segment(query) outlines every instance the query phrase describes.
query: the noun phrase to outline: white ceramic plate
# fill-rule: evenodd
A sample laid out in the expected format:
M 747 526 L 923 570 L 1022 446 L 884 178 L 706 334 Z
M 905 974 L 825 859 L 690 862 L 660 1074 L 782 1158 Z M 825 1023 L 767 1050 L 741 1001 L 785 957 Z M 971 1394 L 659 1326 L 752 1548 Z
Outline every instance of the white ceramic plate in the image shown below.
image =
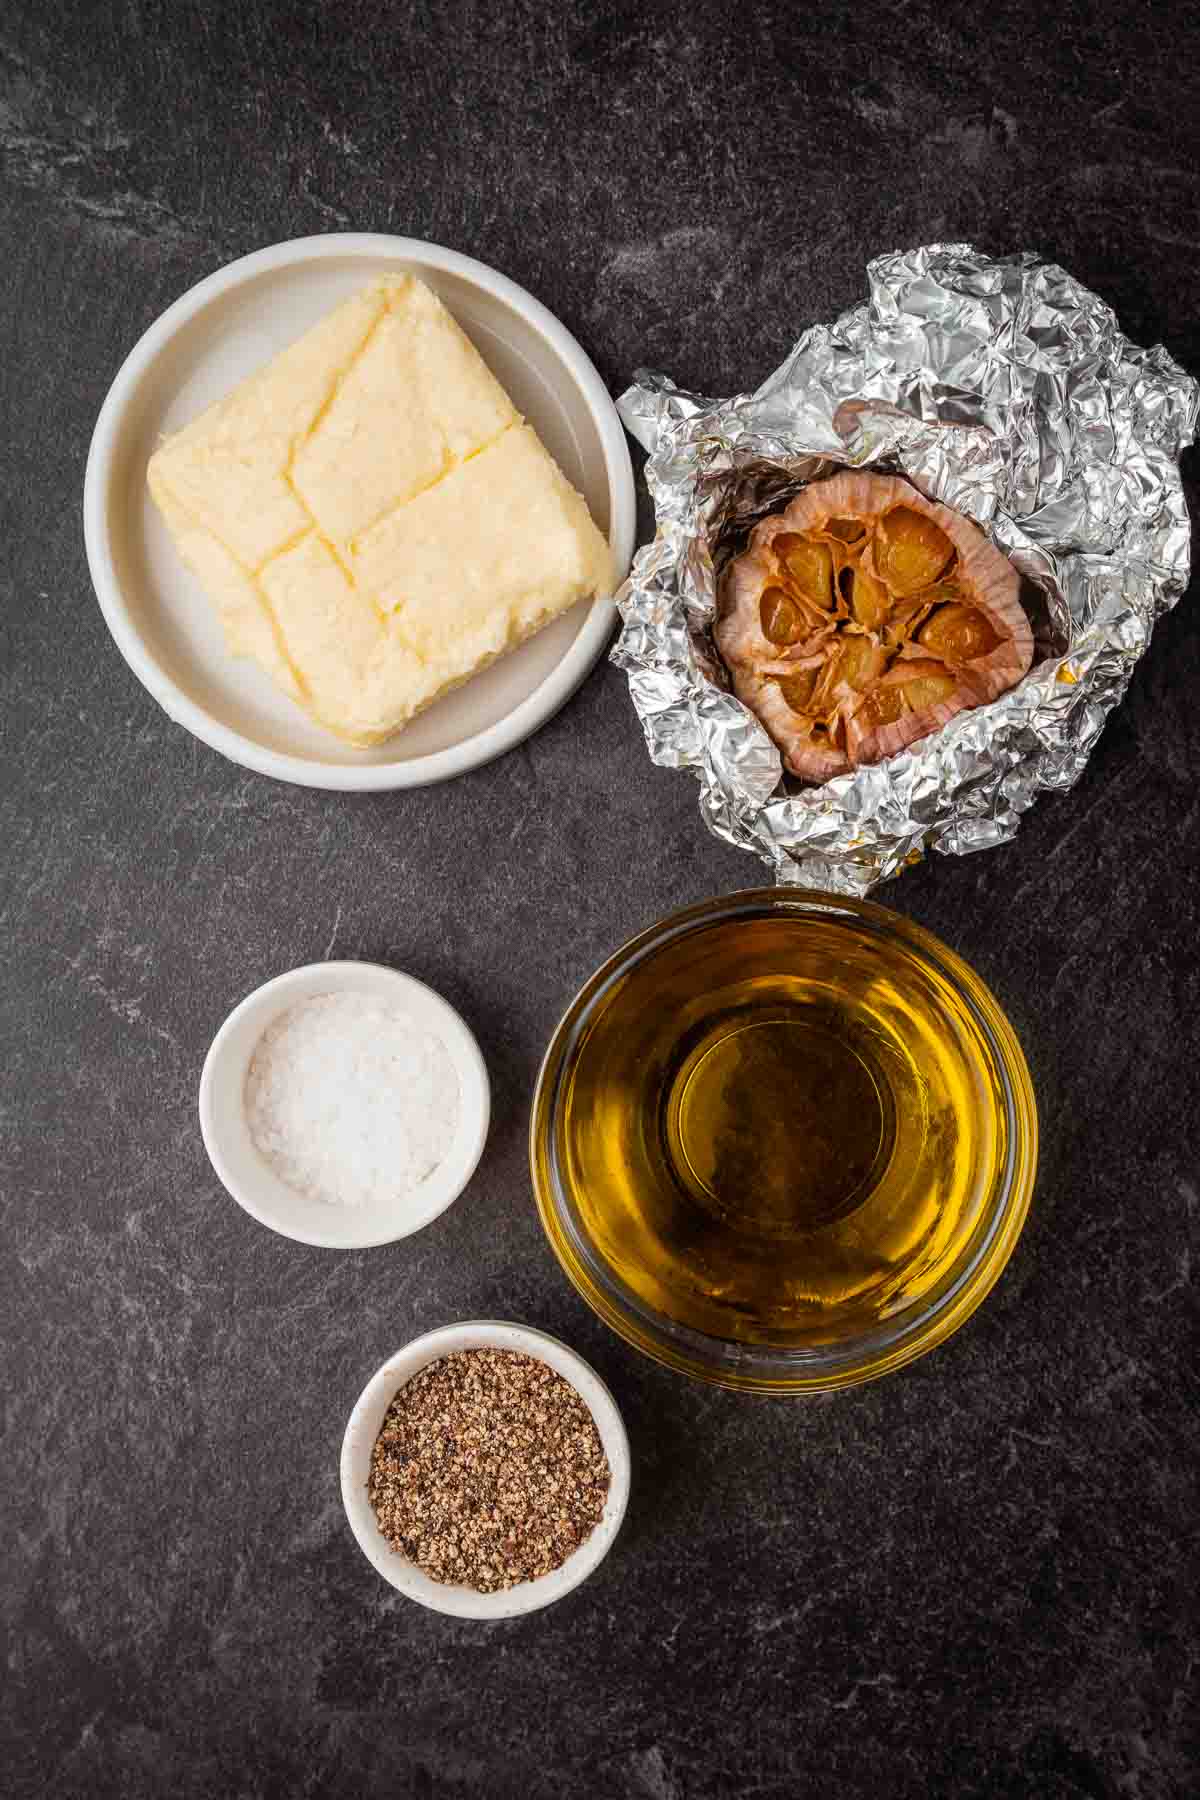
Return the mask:
M 606 1556 L 621 1526 L 630 1490 L 631 1458 L 625 1426 L 609 1389 L 585 1361 L 560 1340 L 532 1328 L 483 1319 L 445 1327 L 420 1337 L 389 1358 L 367 1384 L 349 1419 L 342 1446 L 340 1472 L 343 1502 L 355 1539 L 379 1574 L 402 1594 L 435 1611 L 465 1618 L 495 1620 L 535 1611 L 563 1597 L 588 1577 Z M 591 1412 L 609 1463 L 611 1483 L 602 1518 L 591 1534 L 557 1571 L 506 1590 L 485 1595 L 462 1585 L 438 1583 L 385 1542 L 366 1494 L 371 1454 L 387 1409 L 399 1388 L 429 1363 L 457 1351 L 486 1347 L 521 1352 L 549 1364 L 575 1388 Z
M 133 671 L 174 720 L 238 764 L 282 780 L 331 789 L 390 789 L 428 784 L 476 767 L 526 739 L 570 696 L 603 651 L 616 617 L 610 598 L 579 605 L 518 650 L 440 701 L 392 741 L 365 751 L 345 746 L 316 726 L 248 660 L 229 657 L 213 607 L 181 563 L 145 488 L 146 463 L 162 435 L 178 430 L 382 271 L 411 270 L 437 291 L 577 489 L 612 545 L 619 577 L 628 569 L 635 533 L 635 487 L 624 433 L 607 391 L 581 346 L 545 308 L 521 287 L 471 258 L 418 240 L 374 234 L 336 234 L 284 242 L 241 259 L 198 284 L 167 310 L 136 345 L 116 377 L 99 416 L 89 453 L 84 494 L 85 541 L 93 583 L 112 635 Z
M 287 1237 L 322 1248 L 363 1248 L 391 1242 L 419 1230 L 445 1211 L 469 1183 L 482 1153 L 490 1120 L 490 1084 L 478 1044 L 463 1019 L 441 996 L 415 978 L 381 965 L 352 960 L 302 965 L 259 986 L 233 1010 L 212 1041 L 201 1076 L 199 1110 L 202 1135 L 212 1166 L 229 1194 L 255 1219 Z M 248 1070 L 259 1040 L 275 1019 L 296 1004 L 321 994 L 359 992 L 390 1004 L 442 1039 L 459 1079 L 459 1121 L 447 1155 L 416 1189 L 399 1201 L 381 1201 L 362 1206 L 338 1207 L 301 1196 L 282 1181 L 255 1146 L 245 1115 L 244 1096 Z

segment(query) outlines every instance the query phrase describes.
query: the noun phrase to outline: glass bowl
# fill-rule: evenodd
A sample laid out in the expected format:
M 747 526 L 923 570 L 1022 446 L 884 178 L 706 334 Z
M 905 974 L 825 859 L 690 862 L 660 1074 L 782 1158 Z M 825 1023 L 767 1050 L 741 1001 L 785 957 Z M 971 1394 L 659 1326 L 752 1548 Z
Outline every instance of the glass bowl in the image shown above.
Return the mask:
M 874 903 L 786 888 L 734 893 L 677 912 L 625 944 L 581 988 L 553 1035 L 534 1092 L 530 1147 L 534 1189 L 543 1227 L 567 1275 L 597 1314 L 637 1349 L 684 1374 L 750 1393 L 813 1393 L 877 1378 L 935 1347 L 971 1316 L 1005 1267 L 1027 1215 L 1037 1161 L 1037 1112 L 1027 1065 L 1010 1023 L 980 976 L 928 931 Z

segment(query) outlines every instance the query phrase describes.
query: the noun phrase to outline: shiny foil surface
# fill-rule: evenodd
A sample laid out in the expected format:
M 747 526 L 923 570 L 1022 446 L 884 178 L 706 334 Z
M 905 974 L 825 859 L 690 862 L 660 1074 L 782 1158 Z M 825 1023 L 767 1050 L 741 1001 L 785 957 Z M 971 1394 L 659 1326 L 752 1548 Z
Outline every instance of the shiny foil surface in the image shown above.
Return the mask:
M 783 364 L 754 392 L 719 401 L 680 391 L 667 377 L 643 372 L 617 403 L 626 426 L 650 453 L 645 473 L 658 518 L 656 539 L 639 552 L 618 601 L 623 624 L 612 658 L 625 672 L 654 762 L 696 772 L 703 816 L 716 835 L 759 854 L 780 880 L 860 896 L 932 847 L 959 855 L 1008 840 L 1039 792 L 1072 787 L 1160 617 L 1187 587 L 1191 536 L 1177 457 L 1195 435 L 1200 389 L 1161 346 L 1146 351 L 1125 338 L 1110 307 L 1059 267 L 1027 254 L 992 260 L 968 244 L 935 244 L 872 261 L 867 302 L 803 334 Z M 903 474 L 924 493 L 970 516 L 1017 567 L 1035 635 L 1035 665 L 1016 687 L 883 762 L 808 788 L 783 775 L 780 755 L 762 725 L 731 693 L 710 639 L 718 578 L 755 523 L 811 482 L 845 465 Z

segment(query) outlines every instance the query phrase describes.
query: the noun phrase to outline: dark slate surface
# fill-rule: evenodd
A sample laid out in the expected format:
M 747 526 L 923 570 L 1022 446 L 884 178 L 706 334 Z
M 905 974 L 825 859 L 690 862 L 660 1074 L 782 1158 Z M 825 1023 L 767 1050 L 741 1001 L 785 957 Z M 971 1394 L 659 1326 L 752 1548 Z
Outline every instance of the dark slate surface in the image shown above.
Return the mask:
M 712 392 L 755 383 L 803 325 L 857 299 L 868 254 L 941 235 L 1051 252 L 1114 302 L 1129 332 L 1200 368 L 1196 12 L 1181 5 L 1044 8 L 996 0 L 981 31 L 930 0 L 862 7 L 841 22 L 789 4 L 589 7 L 497 0 L 459 7 L 9 0 L 0 23 L 3 722 L 4 1104 L 4 1680 L 0 1786 L 13 1795 L 609 1796 L 653 1800 L 884 1794 L 1158 1799 L 1197 1791 L 1191 1539 L 1197 1458 L 1189 1245 L 1196 1231 L 1200 644 L 1193 596 L 1164 625 L 1075 793 L 1041 804 L 1009 848 L 914 870 L 883 897 L 948 937 L 999 990 L 1028 1048 L 1042 1107 L 1045 1152 L 1035 1210 L 1008 1274 L 984 1311 L 936 1356 L 882 1385 L 805 1405 L 746 1400 L 688 1385 L 638 1359 L 588 1315 L 555 1268 L 532 1214 L 523 1145 L 531 1077 L 559 1008 L 604 952 L 671 906 L 755 880 L 756 867 L 704 835 L 689 779 L 649 769 L 621 679 L 606 666 L 530 745 L 471 777 L 423 793 L 355 799 L 285 788 L 232 767 L 167 723 L 111 647 L 88 583 L 77 511 L 90 426 L 122 354 L 170 299 L 232 256 L 289 235 L 351 227 L 411 232 L 475 253 L 536 291 L 582 339 L 615 391 L 643 361 Z M 561 1332 L 597 1363 L 627 1413 L 637 1465 L 629 1527 L 600 1576 L 551 1613 L 489 1629 L 427 1616 L 381 1584 L 348 1536 L 335 1479 L 345 1414 L 376 1363 L 417 1331 L 478 1313 L 508 1316 Z M 273 971 L 330 953 L 387 959 L 436 983 L 476 1024 L 496 1081 L 496 1128 L 470 1196 L 413 1242 L 358 1255 L 313 1252 L 263 1231 L 224 1197 L 204 1160 L 193 1105 L 205 1045 L 232 1002 Z

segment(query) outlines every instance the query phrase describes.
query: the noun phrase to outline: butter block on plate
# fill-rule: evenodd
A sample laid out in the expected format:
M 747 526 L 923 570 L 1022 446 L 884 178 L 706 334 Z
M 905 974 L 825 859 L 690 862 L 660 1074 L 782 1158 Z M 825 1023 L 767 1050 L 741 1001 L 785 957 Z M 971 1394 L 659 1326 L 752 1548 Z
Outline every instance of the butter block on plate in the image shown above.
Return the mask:
M 324 727 L 357 746 L 383 742 L 434 700 L 522 642 L 581 599 L 611 591 L 613 570 L 608 545 L 577 494 L 438 298 L 415 277 L 394 274 L 375 281 L 158 449 L 149 463 L 147 484 L 180 552 L 219 612 L 230 652 L 251 657 Z

